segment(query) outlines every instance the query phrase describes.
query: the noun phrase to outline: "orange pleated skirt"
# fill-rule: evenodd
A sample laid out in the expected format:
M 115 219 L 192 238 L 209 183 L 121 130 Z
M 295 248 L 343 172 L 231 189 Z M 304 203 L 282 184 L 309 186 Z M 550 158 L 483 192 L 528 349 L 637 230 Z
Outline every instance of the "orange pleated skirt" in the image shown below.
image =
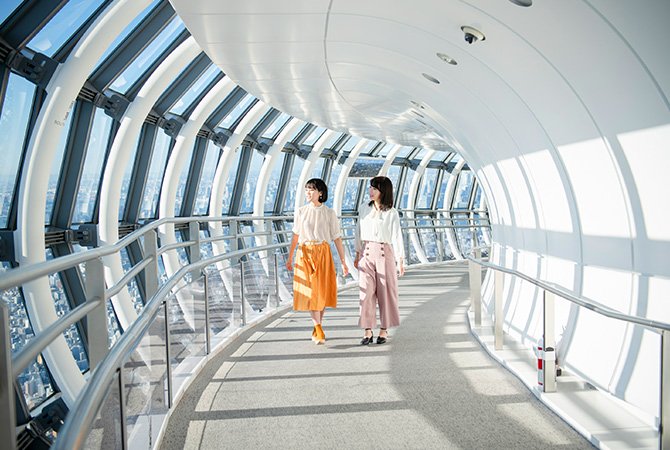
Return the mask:
M 301 244 L 298 248 L 294 270 L 293 292 L 294 296 L 294 311 L 307 311 L 311 310 L 320 311 L 327 307 L 335 308 L 337 304 L 337 289 L 336 272 L 330 247 L 326 241 L 318 244 Z

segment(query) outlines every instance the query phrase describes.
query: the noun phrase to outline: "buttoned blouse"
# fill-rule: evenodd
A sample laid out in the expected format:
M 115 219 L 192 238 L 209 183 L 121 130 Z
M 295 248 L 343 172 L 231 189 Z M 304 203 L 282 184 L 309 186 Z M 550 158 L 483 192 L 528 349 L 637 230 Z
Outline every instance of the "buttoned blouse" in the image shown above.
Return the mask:
M 374 205 L 369 206 L 366 202 L 359 207 L 359 218 L 356 229 L 356 240 L 355 244 L 357 252 L 362 252 L 365 241 L 388 243 L 393 247 L 394 253 L 397 260 L 405 257 L 404 248 L 399 216 L 398 212 L 394 207 L 384 211 L 378 210 Z
M 341 236 L 340 224 L 335 211 L 323 204 L 319 206 L 314 206 L 311 202 L 295 210 L 292 232 L 299 237 L 298 243 L 303 243 L 307 241 L 333 241 Z

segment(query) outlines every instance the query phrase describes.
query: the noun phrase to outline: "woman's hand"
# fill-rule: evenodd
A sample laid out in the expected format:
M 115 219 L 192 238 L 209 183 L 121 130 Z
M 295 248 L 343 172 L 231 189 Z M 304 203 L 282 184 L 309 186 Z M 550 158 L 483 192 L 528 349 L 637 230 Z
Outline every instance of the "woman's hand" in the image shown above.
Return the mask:
M 344 261 L 341 261 L 342 265 L 342 268 L 344 277 L 345 277 L 349 274 L 349 270 L 348 267 Z
M 359 268 L 360 255 L 357 253 L 354 259 L 353 264 L 356 269 L 360 269 Z
M 400 277 L 402 277 L 405 273 L 405 267 L 404 262 L 402 259 L 397 262 L 397 270 Z
M 286 267 L 288 271 L 293 271 L 293 265 L 292 258 L 287 258 L 286 263 Z

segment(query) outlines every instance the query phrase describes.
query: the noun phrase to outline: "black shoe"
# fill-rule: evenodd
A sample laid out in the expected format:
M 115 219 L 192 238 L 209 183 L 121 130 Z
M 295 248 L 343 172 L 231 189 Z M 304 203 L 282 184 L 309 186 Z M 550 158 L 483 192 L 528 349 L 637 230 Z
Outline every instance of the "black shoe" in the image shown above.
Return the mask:
M 377 339 L 376 343 L 378 344 L 382 344 L 386 343 L 387 339 L 386 337 L 378 336 Z
M 368 338 L 368 336 L 366 336 L 360 341 L 361 345 L 367 345 L 373 342 L 374 337 L 372 333 L 371 334 Z

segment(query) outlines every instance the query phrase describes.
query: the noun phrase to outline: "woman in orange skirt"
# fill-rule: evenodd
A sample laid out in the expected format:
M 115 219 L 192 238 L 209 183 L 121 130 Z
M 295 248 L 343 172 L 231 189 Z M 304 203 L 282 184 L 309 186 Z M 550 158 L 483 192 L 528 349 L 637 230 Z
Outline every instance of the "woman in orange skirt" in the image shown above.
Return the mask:
M 293 253 L 298 246 L 294 276 L 294 311 L 309 311 L 313 322 L 312 340 L 319 345 L 325 342 L 325 334 L 322 327 L 325 307 L 337 307 L 337 285 L 335 268 L 329 242 L 333 240 L 341 261 L 344 275 L 349 274 L 345 261 L 339 221 L 335 212 L 324 204 L 328 197 L 328 188 L 323 180 L 315 178 L 308 181 L 305 186 L 305 195 L 307 203 L 296 211 L 292 230 L 293 234 L 286 266 L 289 271 L 293 270 Z

